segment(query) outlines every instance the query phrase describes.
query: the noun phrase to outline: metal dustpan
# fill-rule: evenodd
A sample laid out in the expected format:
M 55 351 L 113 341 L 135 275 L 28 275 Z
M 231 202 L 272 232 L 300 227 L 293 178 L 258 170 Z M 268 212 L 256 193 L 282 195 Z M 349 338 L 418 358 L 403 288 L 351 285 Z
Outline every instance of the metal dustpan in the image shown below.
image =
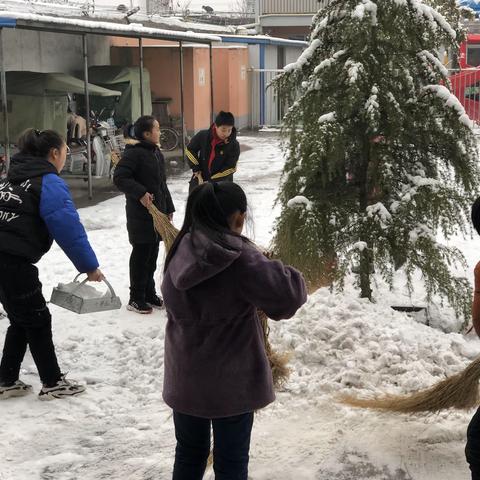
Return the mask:
M 119 297 L 115 293 L 110 283 L 104 277 L 103 281 L 107 286 L 109 291 L 104 294 L 100 293 L 92 287 L 86 285 L 88 278 L 79 283 L 77 280 L 80 275 L 79 273 L 71 283 L 67 284 L 61 284 L 53 288 L 50 303 L 54 304 L 71 311 L 81 314 L 113 310 L 121 308 L 121 302 Z

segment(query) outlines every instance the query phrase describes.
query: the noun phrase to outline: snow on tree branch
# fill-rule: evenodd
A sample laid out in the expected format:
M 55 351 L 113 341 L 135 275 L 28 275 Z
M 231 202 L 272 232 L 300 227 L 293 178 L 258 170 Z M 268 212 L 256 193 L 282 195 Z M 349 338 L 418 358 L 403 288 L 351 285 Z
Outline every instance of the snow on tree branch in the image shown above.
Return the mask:
M 370 0 L 362 0 L 362 3 L 357 6 L 352 14 L 352 18 L 357 18 L 363 20 L 367 12 L 371 18 L 371 22 L 373 26 L 377 25 L 377 5 Z
M 309 200 L 304 196 L 298 195 L 291 199 L 287 202 L 287 207 L 292 208 L 305 206 L 306 210 L 311 210 L 312 206 L 312 202 Z
M 319 39 L 314 39 L 309 46 L 305 49 L 296 62 L 294 62 L 285 66 L 284 69 L 285 72 L 290 72 L 301 69 L 304 65 L 308 63 L 314 54 L 316 49 L 320 47 L 321 43 Z
M 338 58 L 346 53 L 346 50 L 341 50 L 337 52 L 330 58 L 328 58 L 322 61 L 316 66 L 314 70 L 314 74 L 315 74 L 319 73 L 321 69 L 327 68 L 333 65 L 338 59 Z
M 456 31 L 452 28 L 443 15 L 433 8 L 423 3 L 422 0 L 394 0 L 397 5 L 408 7 L 408 2 L 417 13 L 418 18 L 423 18 L 429 21 L 432 30 L 437 30 L 437 26 L 440 26 L 444 32 L 445 32 L 454 40 L 456 39 L 457 35 Z
M 335 122 L 336 120 L 336 113 L 334 112 L 331 112 L 324 114 L 319 117 L 318 122 L 320 124 L 324 123 Z
M 449 91 L 445 86 L 441 85 L 427 85 L 421 89 L 425 92 L 430 92 L 439 98 L 445 101 L 445 105 L 455 110 L 458 115 L 460 122 L 469 128 L 473 130 L 474 125 L 472 121 L 468 116 L 464 108 L 456 96 Z
M 442 76 L 447 77 L 449 76 L 448 70 L 441 62 L 437 57 L 430 52 L 426 50 L 421 50 L 417 55 L 418 57 L 428 65 L 433 64 L 438 70 L 441 74 Z

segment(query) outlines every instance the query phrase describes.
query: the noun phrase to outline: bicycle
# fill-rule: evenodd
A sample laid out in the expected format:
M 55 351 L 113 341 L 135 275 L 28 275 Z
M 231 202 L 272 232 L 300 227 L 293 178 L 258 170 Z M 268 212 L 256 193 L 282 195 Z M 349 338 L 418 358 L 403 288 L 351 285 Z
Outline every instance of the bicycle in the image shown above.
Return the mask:
M 167 151 L 171 151 L 175 150 L 178 146 L 180 137 L 178 132 L 174 129 L 169 127 L 161 127 L 160 138 L 160 146 L 161 150 Z

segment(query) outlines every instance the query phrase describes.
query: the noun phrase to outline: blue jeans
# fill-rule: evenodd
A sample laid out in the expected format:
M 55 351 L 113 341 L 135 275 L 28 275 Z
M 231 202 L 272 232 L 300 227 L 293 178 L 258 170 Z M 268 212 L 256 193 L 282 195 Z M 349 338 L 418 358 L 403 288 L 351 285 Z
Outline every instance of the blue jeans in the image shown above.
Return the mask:
M 215 476 L 215 480 L 247 480 L 249 456 L 250 440 L 253 423 L 253 412 L 231 417 L 221 418 L 210 420 L 174 412 L 175 431 L 177 442 L 173 475 L 173 480 L 202 480 L 205 471 L 210 450 L 210 429 L 212 424 L 214 442 L 213 455 Z
M 467 461 L 469 464 L 472 476 L 472 480 L 480 480 L 480 407 L 471 420 L 467 430 L 467 442 L 465 452 Z

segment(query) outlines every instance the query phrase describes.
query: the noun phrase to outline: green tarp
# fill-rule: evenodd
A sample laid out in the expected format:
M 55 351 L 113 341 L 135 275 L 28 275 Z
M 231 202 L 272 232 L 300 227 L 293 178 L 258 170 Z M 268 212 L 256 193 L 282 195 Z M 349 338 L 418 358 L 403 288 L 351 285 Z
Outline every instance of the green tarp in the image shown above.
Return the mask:
M 15 143 L 22 132 L 27 128 L 48 129 L 54 129 L 66 137 L 67 129 L 67 111 L 68 103 L 67 94 L 84 94 L 84 81 L 69 75 L 61 73 L 44 73 L 16 71 L 6 72 L 9 131 L 10 143 Z M 89 89 L 93 99 L 97 96 L 117 98 L 121 92 L 89 84 Z M 5 129 L 3 123 L 3 118 L 0 114 L 0 141 L 5 143 Z
M 111 110 L 115 111 L 114 118 L 117 126 L 121 126 L 127 123 L 134 122 L 141 114 L 140 72 L 138 67 L 108 66 L 94 66 L 89 68 L 89 81 L 97 85 L 122 91 L 122 95 L 116 104 L 107 99 L 97 97 L 91 101 L 92 109 L 98 113 L 103 107 L 106 113 L 103 118 L 110 116 Z M 152 111 L 152 103 L 150 85 L 150 76 L 148 70 L 143 69 L 143 89 L 144 111 L 144 115 L 151 115 Z

